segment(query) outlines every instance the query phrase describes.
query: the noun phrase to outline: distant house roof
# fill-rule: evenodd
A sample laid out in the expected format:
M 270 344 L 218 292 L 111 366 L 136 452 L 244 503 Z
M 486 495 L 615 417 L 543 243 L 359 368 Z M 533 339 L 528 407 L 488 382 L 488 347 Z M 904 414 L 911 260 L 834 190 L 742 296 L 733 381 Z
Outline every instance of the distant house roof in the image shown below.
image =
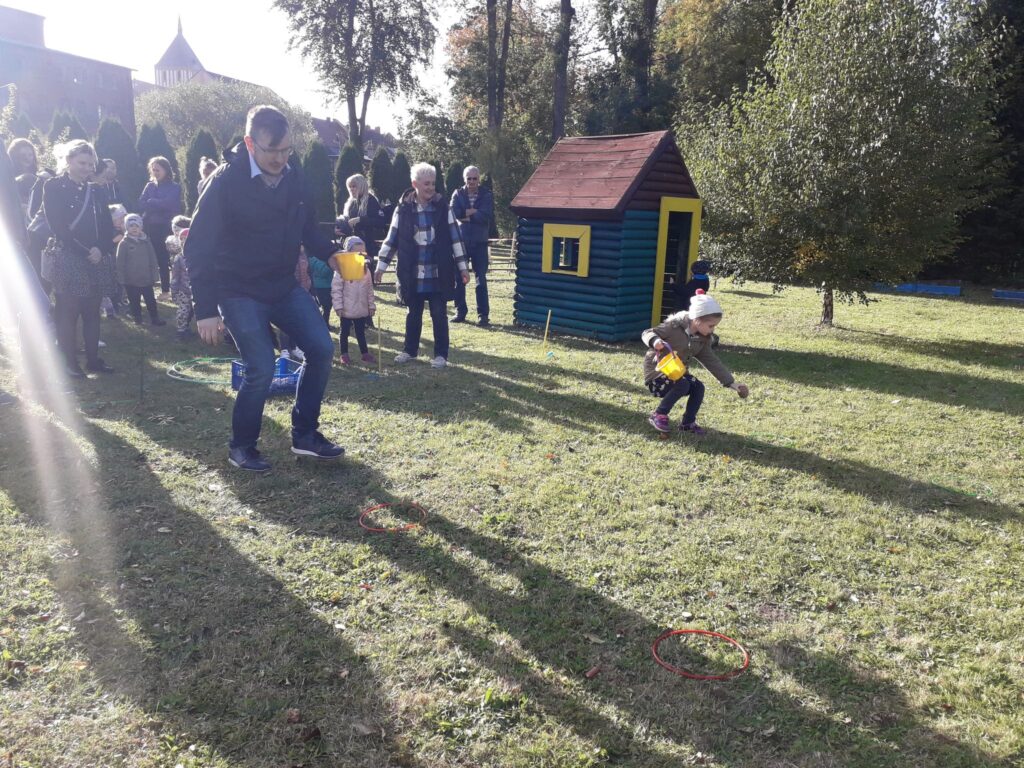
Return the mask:
M 325 145 L 331 157 L 337 157 L 340 153 L 341 147 L 348 141 L 348 132 L 344 125 L 334 118 L 321 119 L 313 117 L 311 121 L 316 132 L 318 140 Z
M 197 56 L 183 35 L 181 22 L 179 18 L 177 35 L 156 65 L 156 69 L 175 69 L 198 70 L 204 69 Z
M 557 142 L 510 204 L 510 208 L 519 216 L 598 218 L 621 215 L 628 207 L 657 209 L 656 201 L 661 195 L 681 197 L 699 197 L 670 131 L 659 131 L 639 134 L 563 138 Z

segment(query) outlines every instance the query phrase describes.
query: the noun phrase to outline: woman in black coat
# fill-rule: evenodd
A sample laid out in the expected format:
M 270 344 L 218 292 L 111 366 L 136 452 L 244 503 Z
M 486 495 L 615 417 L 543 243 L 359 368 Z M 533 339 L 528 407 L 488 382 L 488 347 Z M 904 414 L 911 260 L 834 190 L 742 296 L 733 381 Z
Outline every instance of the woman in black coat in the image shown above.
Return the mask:
M 113 236 L 113 225 L 102 194 L 88 180 L 95 170 L 96 154 L 89 142 L 76 140 L 62 146 L 59 159 L 64 167 L 63 172 L 44 183 L 42 205 L 46 221 L 53 235 L 43 255 L 42 271 L 44 278 L 51 282 L 56 297 L 54 314 L 59 347 L 64 356 L 67 374 L 73 378 L 85 378 L 77 358 L 77 322 L 81 316 L 88 371 L 108 373 L 114 370 L 98 356 L 101 299 L 114 283 L 109 260 Z
M 371 273 L 375 268 L 379 247 L 378 239 L 384 235 L 388 222 L 385 218 L 378 199 L 370 192 L 367 179 L 361 174 L 354 174 L 345 181 L 350 196 L 343 207 L 342 214 L 353 234 L 364 241 L 370 261 Z

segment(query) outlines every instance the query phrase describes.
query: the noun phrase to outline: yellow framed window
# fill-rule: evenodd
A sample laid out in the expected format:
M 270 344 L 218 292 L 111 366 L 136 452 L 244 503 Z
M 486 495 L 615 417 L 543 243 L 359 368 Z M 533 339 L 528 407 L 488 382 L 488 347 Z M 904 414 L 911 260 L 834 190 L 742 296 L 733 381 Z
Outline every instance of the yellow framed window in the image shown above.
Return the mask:
M 542 272 L 575 276 L 584 278 L 588 276 L 589 267 L 591 230 L 590 225 L 545 224 L 543 230 Z

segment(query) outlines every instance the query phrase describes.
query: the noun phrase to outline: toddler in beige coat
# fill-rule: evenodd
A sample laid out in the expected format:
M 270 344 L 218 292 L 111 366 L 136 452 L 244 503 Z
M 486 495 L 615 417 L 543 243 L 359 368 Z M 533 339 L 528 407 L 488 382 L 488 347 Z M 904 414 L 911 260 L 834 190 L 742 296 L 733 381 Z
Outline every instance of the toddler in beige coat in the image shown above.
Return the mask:
M 367 321 L 375 314 L 375 297 L 372 276 L 367 262 L 363 275 L 359 280 L 345 280 L 340 273 L 336 272 L 332 280 L 331 290 L 333 307 L 341 320 L 341 327 L 339 335 L 340 349 L 340 364 L 350 365 L 352 361 L 349 355 L 348 339 L 350 332 L 354 329 L 362 361 L 369 364 L 376 364 L 376 358 L 368 349 L 365 332 Z M 346 239 L 343 246 L 345 252 L 366 253 L 365 243 L 361 238 L 353 236 Z

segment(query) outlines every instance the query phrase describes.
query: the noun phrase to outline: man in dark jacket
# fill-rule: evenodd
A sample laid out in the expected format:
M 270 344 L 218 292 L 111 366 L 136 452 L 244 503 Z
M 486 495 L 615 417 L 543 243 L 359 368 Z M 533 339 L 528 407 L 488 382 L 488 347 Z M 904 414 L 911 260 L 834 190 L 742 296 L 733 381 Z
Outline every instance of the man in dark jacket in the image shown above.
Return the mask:
M 429 305 L 434 335 L 434 355 L 430 366 L 440 369 L 446 367 L 449 353 L 449 330 L 446 303 L 454 298 L 457 281 L 465 285 L 469 279 L 463 247 L 456 221 L 443 196 L 435 192 L 436 170 L 428 163 L 418 163 L 410 169 L 413 188 L 403 194 L 393 216 L 391 226 L 379 253 L 374 282 L 379 284 L 385 271 L 397 255 L 396 271 L 399 283 L 399 297 L 408 306 L 404 350 L 395 357 L 395 363 L 404 364 L 417 357 L 422 329 L 422 314 L 425 306 Z
M 342 456 L 344 449 L 327 440 L 318 430 L 321 404 L 331 369 L 333 343 L 312 296 L 298 285 L 294 275 L 301 245 L 310 257 L 331 262 L 335 249 L 329 239 L 319 232 L 314 208 L 304 184 L 298 162 L 290 166 L 291 142 L 286 117 L 272 106 L 257 106 L 248 111 L 245 141 L 224 154 L 227 161 L 212 176 L 199 199 L 184 252 L 192 288 L 199 334 L 206 343 L 217 344 L 226 325 L 246 365 L 245 378 L 237 396 L 233 414 L 229 462 L 240 469 L 262 473 L 271 468 L 256 448 L 265 403 L 274 373 L 276 356 L 268 325 L 274 324 L 290 336 L 306 356 L 292 412 L 292 453 L 329 460 Z
M 488 237 L 493 214 L 493 196 L 490 189 L 480 186 L 480 169 L 471 165 L 464 170 L 464 186 L 454 191 L 451 198 L 451 208 L 459 226 L 466 253 L 475 275 L 477 312 L 480 326 L 489 327 L 489 301 L 486 277 L 488 266 Z M 465 322 L 468 311 L 465 284 L 459 284 L 456 289 L 456 315 L 452 322 Z

